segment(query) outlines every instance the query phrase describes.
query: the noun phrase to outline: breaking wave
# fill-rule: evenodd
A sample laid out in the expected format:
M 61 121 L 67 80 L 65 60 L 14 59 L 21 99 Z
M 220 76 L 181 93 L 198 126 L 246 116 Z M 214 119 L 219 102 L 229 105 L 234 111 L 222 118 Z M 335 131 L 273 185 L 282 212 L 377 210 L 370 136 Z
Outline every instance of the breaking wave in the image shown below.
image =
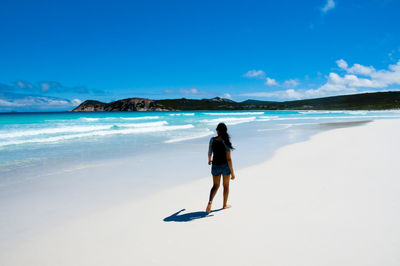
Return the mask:
M 122 134 L 122 135 L 129 134 L 147 133 L 154 132 L 158 132 L 175 130 L 179 130 L 192 128 L 195 127 L 191 124 L 166 126 L 165 124 L 160 124 L 158 125 L 148 126 L 142 127 L 120 128 L 109 130 L 99 130 L 91 132 L 82 133 L 57 136 L 47 137 L 40 137 L 27 139 L 23 139 L 11 140 L 0 142 L 0 146 L 14 145 L 30 143 L 44 143 L 42 142 L 51 143 L 55 143 L 66 140 L 88 137 L 105 136 L 115 135 Z

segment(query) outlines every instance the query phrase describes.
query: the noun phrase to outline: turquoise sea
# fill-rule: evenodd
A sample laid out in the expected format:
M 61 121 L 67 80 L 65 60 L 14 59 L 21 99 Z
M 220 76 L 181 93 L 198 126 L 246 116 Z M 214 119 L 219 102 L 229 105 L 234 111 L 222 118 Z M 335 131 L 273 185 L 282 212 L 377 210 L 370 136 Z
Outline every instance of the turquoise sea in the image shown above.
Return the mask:
M 355 111 L 223 111 L 198 111 L 194 112 L 148 112 L 78 113 L 68 112 L 46 113 L 0 113 L 0 174 L 9 173 L 21 169 L 47 164 L 54 161 L 59 162 L 74 161 L 74 158 L 85 159 L 108 158 L 142 153 L 149 149 L 161 146 L 173 146 L 173 143 L 182 143 L 192 140 L 212 135 L 216 126 L 220 122 L 225 122 L 228 126 L 247 125 L 251 128 L 256 127 L 268 138 L 270 130 L 284 131 L 297 126 L 317 124 L 327 122 L 363 120 L 400 117 L 400 112 L 395 111 L 381 112 Z M 234 137 L 234 126 L 232 132 Z
M 0 177 L 16 174 L 33 169 L 46 171 L 53 166 L 66 167 L 86 161 L 91 162 L 101 159 L 110 159 L 152 153 L 165 149 L 173 151 L 177 147 L 214 134 L 214 129 L 219 122 L 224 122 L 228 125 L 234 142 L 237 134 L 241 135 L 243 130 L 248 133 L 248 137 L 265 136 L 265 142 L 281 142 L 285 132 L 292 132 L 305 126 L 311 127 L 322 123 L 365 120 L 400 117 L 400 112 L 395 111 L 379 112 L 357 111 L 197 111 L 193 112 L 110 112 L 81 113 L 67 112 L 41 113 L 0 113 Z
M 280 146 L 305 140 L 316 133 L 334 128 L 356 125 L 348 122 L 400 118 L 400 111 L 192 111 L 188 112 L 99 112 L 82 113 L 66 112 L 42 113 L 0 113 L 0 243 L 6 239 L 18 239 L 36 231 L 43 226 L 51 226 L 70 218 L 155 191 L 203 177 L 210 176 L 210 167 L 207 163 L 208 142 L 219 122 L 226 122 L 235 149 L 232 153 L 234 168 L 237 169 L 266 161 Z M 203 195 L 206 203 L 208 190 Z

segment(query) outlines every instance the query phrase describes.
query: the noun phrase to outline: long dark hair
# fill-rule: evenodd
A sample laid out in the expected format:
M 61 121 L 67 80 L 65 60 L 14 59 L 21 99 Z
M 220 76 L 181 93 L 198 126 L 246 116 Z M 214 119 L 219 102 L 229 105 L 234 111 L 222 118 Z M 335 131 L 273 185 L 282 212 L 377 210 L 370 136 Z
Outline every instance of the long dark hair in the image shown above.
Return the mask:
M 228 147 L 233 150 L 234 149 L 230 140 L 230 137 L 228 133 L 227 132 L 227 126 L 223 123 L 219 123 L 216 129 L 218 133 L 218 136 L 220 136 Z

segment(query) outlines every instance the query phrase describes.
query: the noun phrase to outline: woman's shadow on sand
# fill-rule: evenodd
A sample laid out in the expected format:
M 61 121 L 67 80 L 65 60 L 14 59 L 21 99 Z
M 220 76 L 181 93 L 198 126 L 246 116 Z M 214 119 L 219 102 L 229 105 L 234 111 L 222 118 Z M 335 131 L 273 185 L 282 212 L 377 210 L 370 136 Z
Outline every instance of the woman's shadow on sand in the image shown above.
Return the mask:
M 200 219 L 213 216 L 214 215 L 210 215 L 210 213 L 217 212 L 223 210 L 222 207 L 221 209 L 213 210 L 209 213 L 205 212 L 206 211 L 190 212 L 191 213 L 179 214 L 183 211 L 185 211 L 185 209 L 183 209 L 163 219 L 164 222 L 188 222 L 193 220 Z

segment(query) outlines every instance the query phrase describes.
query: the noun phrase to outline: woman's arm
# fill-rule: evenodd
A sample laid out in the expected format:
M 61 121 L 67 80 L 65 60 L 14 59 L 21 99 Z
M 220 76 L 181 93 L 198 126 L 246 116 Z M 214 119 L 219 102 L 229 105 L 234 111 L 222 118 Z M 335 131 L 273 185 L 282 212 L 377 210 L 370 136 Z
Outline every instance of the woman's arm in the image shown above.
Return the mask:
M 211 138 L 209 143 L 208 156 L 208 163 L 210 166 L 212 162 L 211 158 L 212 152 L 212 146 L 213 138 Z
M 234 169 L 233 168 L 231 156 L 231 152 L 229 151 L 227 151 L 226 154 L 227 158 L 227 162 L 231 172 L 231 178 L 232 180 L 235 179 Z

